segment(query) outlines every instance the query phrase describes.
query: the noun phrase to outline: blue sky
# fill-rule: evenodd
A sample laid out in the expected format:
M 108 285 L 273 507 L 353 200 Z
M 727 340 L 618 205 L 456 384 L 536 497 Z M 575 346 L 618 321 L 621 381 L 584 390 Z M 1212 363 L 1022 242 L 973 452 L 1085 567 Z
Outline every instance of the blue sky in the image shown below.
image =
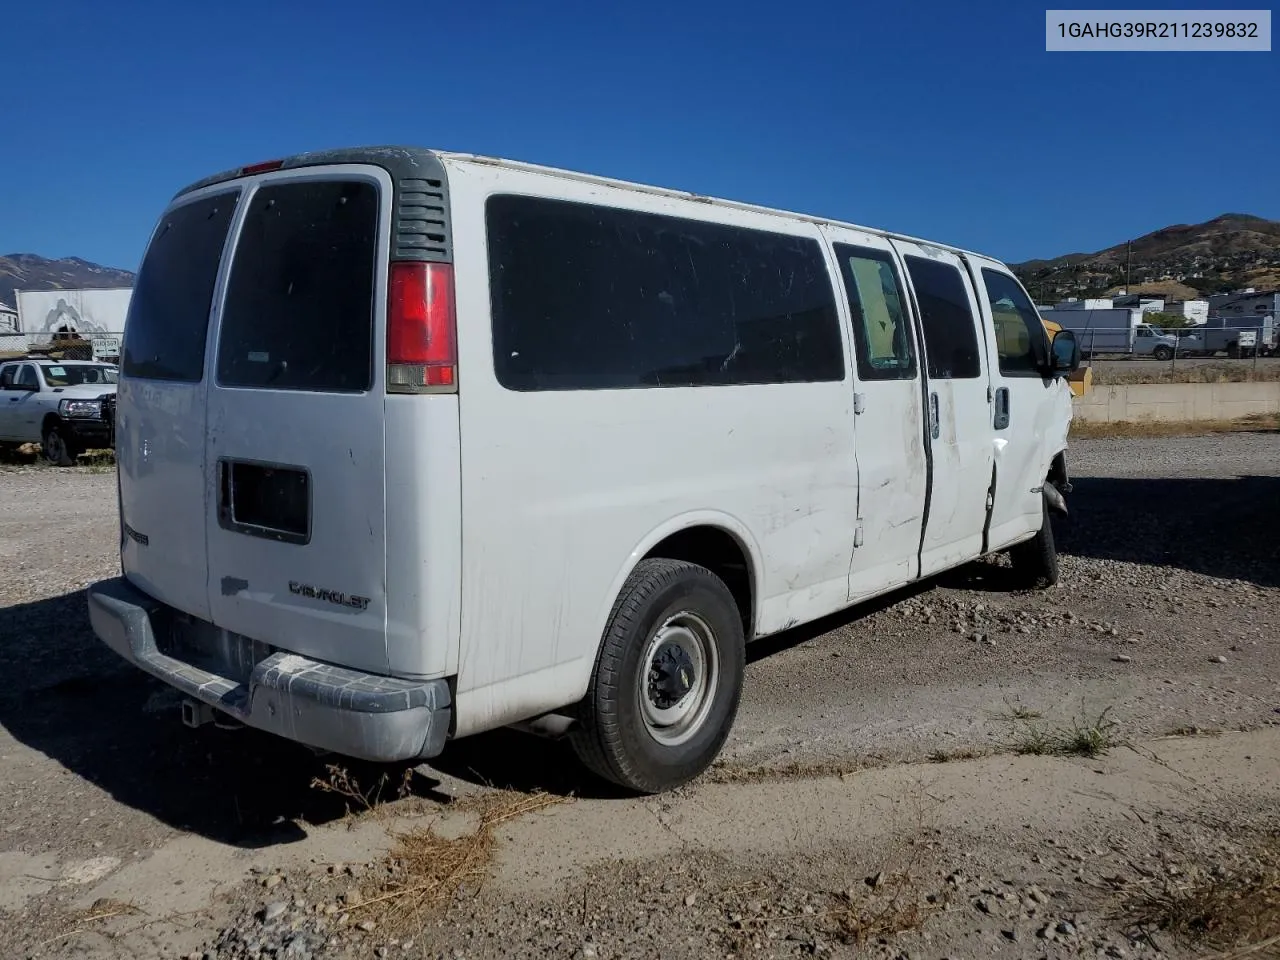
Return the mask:
M 0 135 L 0 253 L 31 252 L 135 268 L 154 220 L 174 190 L 212 171 L 302 150 L 366 143 L 408 143 L 500 155 L 831 216 L 955 243 L 1012 261 L 1103 247 L 1171 223 L 1242 211 L 1280 219 L 1280 53 L 1174 54 L 1045 53 L 1043 4 L 1014 3 L 700 2 L 527 3 L 241 2 L 202 4 L 46 0 L 10 5 L 3 16 L 5 87 Z

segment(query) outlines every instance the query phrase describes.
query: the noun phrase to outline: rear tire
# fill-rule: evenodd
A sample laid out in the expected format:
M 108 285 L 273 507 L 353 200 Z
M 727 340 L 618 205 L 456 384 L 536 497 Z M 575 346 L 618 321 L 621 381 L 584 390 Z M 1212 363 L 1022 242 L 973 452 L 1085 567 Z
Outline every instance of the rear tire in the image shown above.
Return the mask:
M 657 558 L 641 561 L 627 579 L 613 607 L 588 688 L 578 712 L 579 723 L 570 738 L 578 757 L 592 772 L 627 789 L 643 793 L 659 793 L 681 786 L 703 773 L 718 755 L 732 726 L 740 700 L 745 662 L 744 621 L 728 587 L 707 568 L 681 561 Z
M 1029 589 L 1043 589 L 1056 585 L 1060 576 L 1056 547 L 1048 504 L 1044 503 L 1042 507 L 1042 526 L 1034 537 L 1011 548 L 1009 554 L 1015 577 L 1019 584 Z
M 65 467 L 74 465 L 77 454 L 74 443 L 64 428 L 57 424 L 53 424 L 46 428 L 42 440 L 42 452 L 46 461 L 51 465 Z

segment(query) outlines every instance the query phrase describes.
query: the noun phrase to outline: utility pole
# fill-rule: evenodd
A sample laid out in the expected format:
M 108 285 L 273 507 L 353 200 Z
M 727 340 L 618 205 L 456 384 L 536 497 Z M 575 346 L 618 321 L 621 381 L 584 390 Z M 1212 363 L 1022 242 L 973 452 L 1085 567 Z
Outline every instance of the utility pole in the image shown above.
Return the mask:
M 1132 241 L 1127 241 L 1126 264 L 1126 295 L 1131 294 L 1131 263 Z

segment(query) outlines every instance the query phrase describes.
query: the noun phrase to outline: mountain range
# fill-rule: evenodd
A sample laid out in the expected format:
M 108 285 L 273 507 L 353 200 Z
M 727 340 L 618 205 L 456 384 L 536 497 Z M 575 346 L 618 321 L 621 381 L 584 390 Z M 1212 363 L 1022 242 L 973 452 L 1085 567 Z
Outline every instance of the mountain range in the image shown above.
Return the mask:
M 1065 296 L 1086 296 L 1110 293 L 1127 286 L 1134 293 L 1159 293 L 1183 299 L 1252 286 L 1260 289 L 1280 286 L 1280 221 L 1247 214 L 1227 213 L 1200 224 L 1175 224 L 1094 253 L 1073 253 L 1046 260 L 1032 260 L 1012 266 L 1034 296 L 1043 302 Z
M 0 257 L 0 302 L 16 307 L 15 289 L 45 290 L 50 289 L 88 289 L 132 287 L 136 276 L 130 271 L 102 266 L 77 257 L 50 259 L 32 254 L 12 254 Z

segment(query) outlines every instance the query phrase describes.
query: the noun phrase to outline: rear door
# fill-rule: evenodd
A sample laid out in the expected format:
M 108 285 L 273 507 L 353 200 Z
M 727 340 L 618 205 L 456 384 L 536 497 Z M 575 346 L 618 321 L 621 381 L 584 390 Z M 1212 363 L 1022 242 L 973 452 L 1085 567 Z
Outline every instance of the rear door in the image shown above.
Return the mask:
M 392 193 L 389 175 L 372 165 L 312 167 L 261 177 L 246 197 L 218 322 L 208 393 L 208 427 L 205 439 L 209 606 L 212 620 L 221 627 L 308 656 L 382 673 L 388 669 L 385 629 L 384 367 L 386 266 Z
M 903 257 L 923 336 L 928 389 L 926 416 L 931 455 L 931 467 L 926 524 L 920 548 L 920 576 L 927 576 L 981 555 L 993 472 L 993 438 L 988 373 L 984 362 L 985 342 L 974 292 L 963 262 L 953 252 L 897 239 L 893 243 Z
M 928 473 L 924 431 L 923 373 L 900 266 L 888 240 L 855 230 L 832 227 L 824 228 L 836 257 L 852 324 L 855 359 L 855 408 L 856 451 L 859 469 L 858 527 L 850 570 L 849 599 L 855 601 L 917 577 Z
M 189 195 L 165 212 L 154 232 L 135 282 L 126 323 L 116 417 L 116 453 L 120 482 L 123 570 L 129 579 L 148 594 L 194 616 L 208 619 L 205 513 L 206 341 L 225 248 L 241 191 L 225 186 Z

